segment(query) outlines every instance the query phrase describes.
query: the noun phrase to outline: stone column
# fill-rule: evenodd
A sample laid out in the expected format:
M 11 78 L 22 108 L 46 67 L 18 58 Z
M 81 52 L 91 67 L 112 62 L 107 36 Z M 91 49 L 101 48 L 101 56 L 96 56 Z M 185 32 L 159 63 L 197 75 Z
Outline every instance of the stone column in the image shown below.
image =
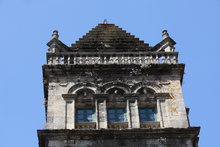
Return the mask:
M 64 94 L 62 95 L 65 101 L 66 101 L 65 116 L 65 129 L 75 129 L 75 96 L 77 95 L 73 94 Z
M 164 127 L 168 126 L 169 122 L 167 119 L 168 118 L 168 114 L 166 110 L 166 106 L 165 103 L 166 99 L 167 99 L 171 98 L 169 93 L 158 93 L 156 94 L 157 104 L 157 121 L 160 122 L 160 127 L 162 128 L 166 128 Z
M 98 111 L 98 123 L 99 121 L 98 125 L 99 124 L 98 128 L 107 128 L 107 113 L 106 100 L 99 100 L 97 101 Z
M 131 116 L 130 107 L 130 103 L 128 99 L 126 101 L 126 114 L 128 115 L 126 115 L 128 123 L 128 128 L 131 128 Z
M 70 101 L 66 101 L 66 129 L 75 129 L 75 100 L 72 100 L 72 102 Z
M 129 128 L 140 128 L 139 112 L 138 109 L 138 99 L 137 101 L 138 95 L 136 94 L 126 94 L 125 97 L 127 100 L 127 106 L 128 122 Z
M 137 99 L 133 100 L 129 100 L 130 115 L 131 119 L 131 128 L 140 128 L 140 123 L 139 114 L 138 107 L 138 103 Z
M 96 129 L 99 129 L 99 122 L 98 109 L 98 102 L 96 98 L 95 101 L 95 119 L 96 125 Z

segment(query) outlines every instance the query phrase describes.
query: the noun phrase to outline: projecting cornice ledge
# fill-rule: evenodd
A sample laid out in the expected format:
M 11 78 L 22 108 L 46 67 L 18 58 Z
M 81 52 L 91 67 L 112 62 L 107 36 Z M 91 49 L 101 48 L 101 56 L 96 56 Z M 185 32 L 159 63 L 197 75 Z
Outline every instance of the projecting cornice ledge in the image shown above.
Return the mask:
M 170 99 L 171 97 L 172 96 L 168 93 L 156 93 L 155 95 L 157 99 L 161 100 Z
M 66 139 L 68 136 L 70 140 L 78 140 L 79 138 L 83 140 L 87 140 L 114 139 L 139 139 L 158 138 L 158 139 L 162 137 L 169 139 L 170 138 L 174 138 L 178 139 L 183 138 L 191 138 L 194 142 L 198 141 L 198 136 L 200 129 L 200 127 L 190 127 L 188 128 L 175 128 L 155 129 L 125 129 L 121 130 L 113 129 L 91 130 L 79 130 L 75 129 L 71 130 L 58 130 L 60 129 L 54 130 L 37 130 L 38 134 L 39 142 L 40 147 L 45 147 L 45 143 L 47 142 L 49 138 L 52 139 Z
M 156 93 L 155 96 L 156 99 L 163 100 L 171 98 L 170 94 L 168 93 Z M 77 98 L 77 94 L 62 94 L 63 99 L 66 101 L 72 101 Z M 139 94 L 135 93 L 128 93 L 124 94 L 124 97 L 127 99 L 134 100 L 139 98 Z M 102 93 L 104 94 L 93 94 L 93 97 L 96 99 L 107 99 L 109 96 L 109 94 L 108 94 Z

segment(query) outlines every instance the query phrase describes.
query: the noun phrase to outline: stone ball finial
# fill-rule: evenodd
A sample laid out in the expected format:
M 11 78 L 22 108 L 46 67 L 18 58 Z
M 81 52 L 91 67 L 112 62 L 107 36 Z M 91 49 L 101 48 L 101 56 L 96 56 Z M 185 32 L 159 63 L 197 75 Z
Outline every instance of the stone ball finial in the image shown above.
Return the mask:
M 54 30 L 52 36 L 52 38 L 54 38 L 58 39 L 59 38 L 58 31 L 59 30 Z
M 163 29 L 162 34 L 163 39 L 167 38 L 168 36 L 169 38 L 169 35 L 167 31 L 168 30 L 164 30 Z

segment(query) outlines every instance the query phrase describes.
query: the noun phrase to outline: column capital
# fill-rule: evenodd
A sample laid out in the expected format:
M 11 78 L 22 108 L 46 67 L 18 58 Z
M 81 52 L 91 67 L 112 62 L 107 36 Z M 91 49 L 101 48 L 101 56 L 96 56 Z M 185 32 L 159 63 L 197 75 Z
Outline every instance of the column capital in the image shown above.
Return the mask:
M 93 98 L 97 100 L 106 100 L 109 96 L 109 94 L 93 94 Z
M 124 97 L 128 100 L 137 100 L 139 96 L 139 94 L 133 93 L 128 93 L 124 94 Z
M 68 102 L 71 102 L 75 99 L 77 94 L 62 94 L 63 99 Z

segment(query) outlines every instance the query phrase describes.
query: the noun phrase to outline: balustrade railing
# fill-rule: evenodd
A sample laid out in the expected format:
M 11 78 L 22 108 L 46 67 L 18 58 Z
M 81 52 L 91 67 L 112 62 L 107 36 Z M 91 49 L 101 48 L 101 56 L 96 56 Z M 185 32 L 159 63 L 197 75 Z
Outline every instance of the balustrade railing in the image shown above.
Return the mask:
M 107 54 L 102 53 L 92 54 L 88 54 L 64 53 L 47 53 L 47 64 L 51 65 L 62 64 L 75 64 L 73 65 L 80 64 L 85 64 L 83 65 L 90 64 L 177 64 L 178 62 L 178 52 L 149 52 L 145 53 L 134 53 L 130 54 L 122 53 L 115 54 L 117 53 Z

